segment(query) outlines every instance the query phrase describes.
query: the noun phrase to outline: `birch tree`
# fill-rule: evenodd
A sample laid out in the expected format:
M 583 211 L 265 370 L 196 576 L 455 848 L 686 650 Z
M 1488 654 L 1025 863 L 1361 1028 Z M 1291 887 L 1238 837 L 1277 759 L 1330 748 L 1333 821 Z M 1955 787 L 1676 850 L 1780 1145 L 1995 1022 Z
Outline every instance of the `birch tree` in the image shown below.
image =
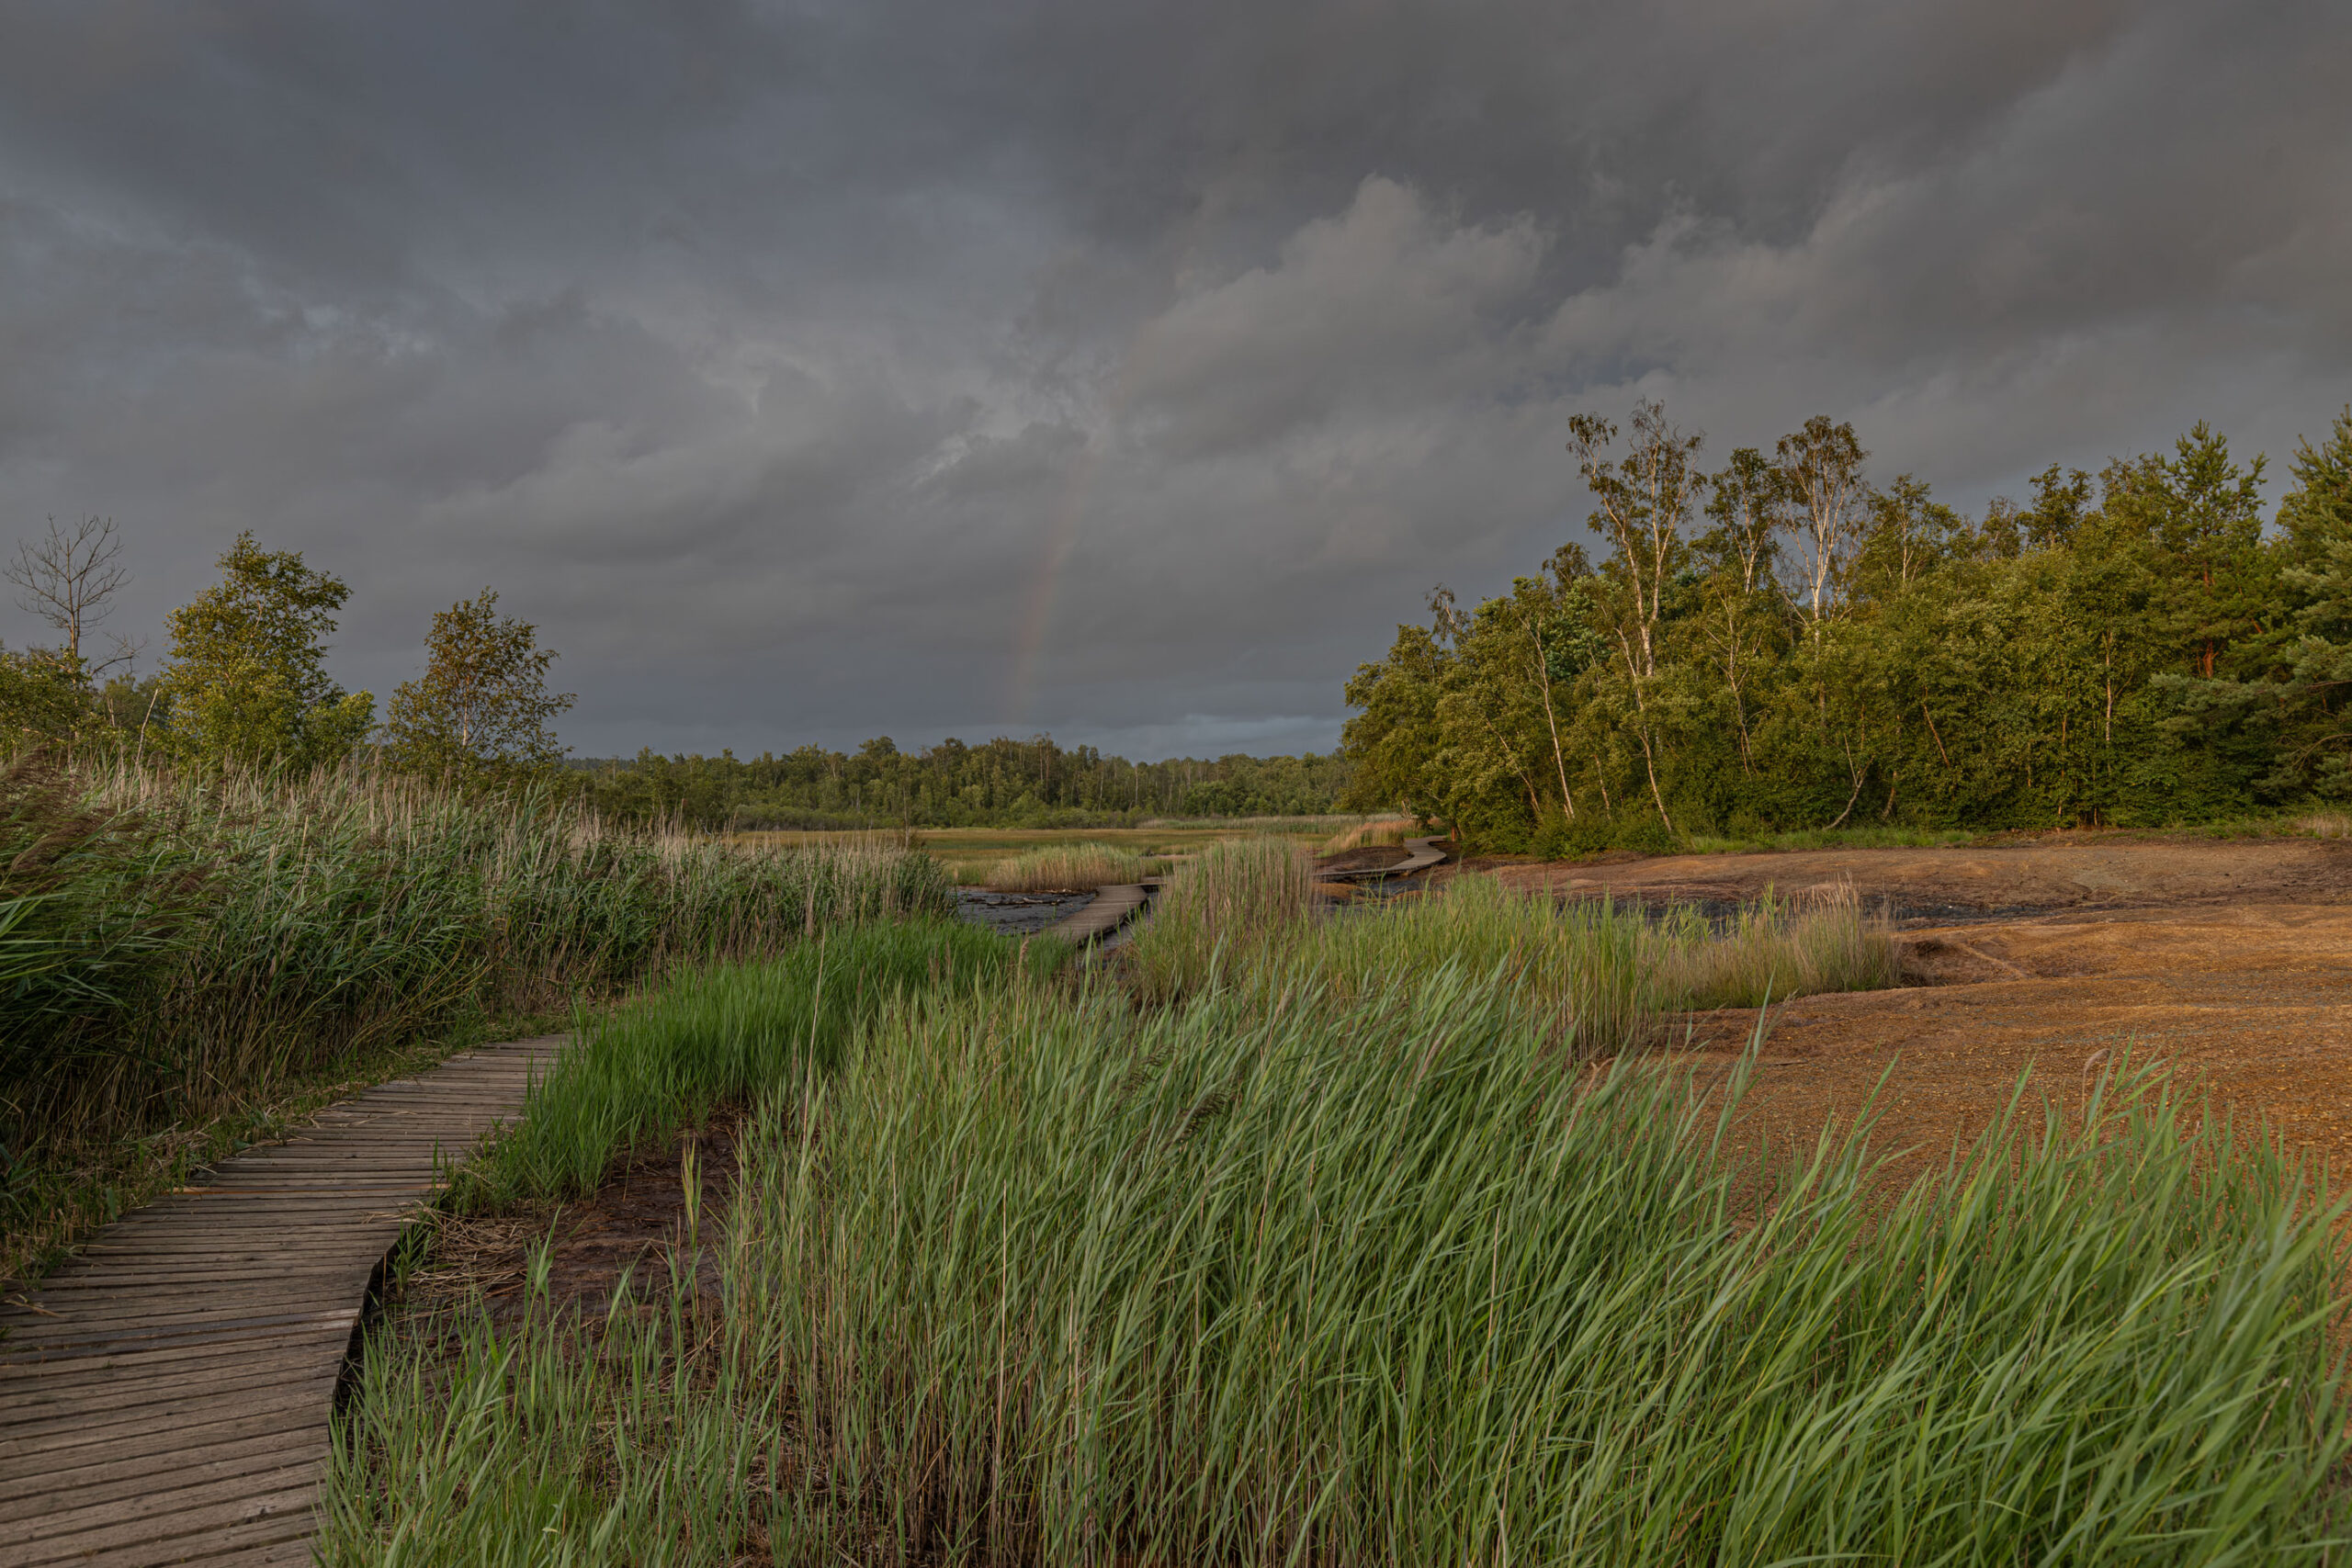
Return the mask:
M 1798 546 L 1798 589 L 1815 633 L 1826 615 L 1837 609 L 1843 571 L 1860 542 L 1867 493 L 1861 468 L 1866 457 L 1850 423 L 1833 423 L 1826 415 L 1815 415 L 1797 432 L 1781 438 L 1776 446 L 1778 482 L 1790 506 Z

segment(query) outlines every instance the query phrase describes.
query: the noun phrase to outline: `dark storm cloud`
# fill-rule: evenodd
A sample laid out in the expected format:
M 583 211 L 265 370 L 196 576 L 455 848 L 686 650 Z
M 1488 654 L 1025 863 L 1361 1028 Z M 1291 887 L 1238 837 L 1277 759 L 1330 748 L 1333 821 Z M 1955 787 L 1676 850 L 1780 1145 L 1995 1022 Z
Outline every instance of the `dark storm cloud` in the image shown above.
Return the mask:
M 2037 468 L 2158 446 L 2199 416 L 2278 457 L 2352 394 L 2352 126 L 2336 77 L 2352 29 L 2340 6 L 1917 5 L 1197 4 L 136 5 L 14 6 L 0 22 L 0 519 L 110 512 L 130 536 L 141 582 L 118 624 L 152 631 L 242 525 L 354 580 L 338 671 L 381 692 L 414 669 L 428 613 L 489 581 L 543 626 L 582 702 L 567 737 L 589 751 L 985 733 L 1015 723 L 1147 751 L 1329 744 L 1341 680 L 1437 579 L 1488 589 L 1580 530 L 1584 504 L 1559 444 L 1566 413 L 1660 394 L 1720 451 L 1769 440 L 1816 410 L 1858 420 L 1882 475 L 1911 469 L 1971 502 Z

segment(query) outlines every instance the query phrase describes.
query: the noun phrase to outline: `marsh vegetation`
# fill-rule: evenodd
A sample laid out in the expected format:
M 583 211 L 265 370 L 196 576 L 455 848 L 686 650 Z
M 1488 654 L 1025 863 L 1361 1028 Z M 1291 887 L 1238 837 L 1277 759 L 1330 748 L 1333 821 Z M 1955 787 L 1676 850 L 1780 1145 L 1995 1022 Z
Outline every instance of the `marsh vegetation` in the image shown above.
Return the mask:
M 6 1221 L 0 1274 L 18 1275 L 64 1240 L 175 1179 L 191 1163 L 277 1130 L 307 1105 L 495 1028 L 560 1022 L 576 998 L 601 999 L 680 965 L 775 952 L 840 922 L 950 908 L 947 878 L 935 863 L 882 840 L 770 852 L 605 826 L 568 796 L 546 789 L 485 795 L 417 784 L 353 764 L 300 774 L 238 770 L 188 775 L 124 759 L 69 764 L 31 755 L 0 769 L 0 853 L 10 873 L 0 909 L 0 1210 Z
M 486 1162 L 474 1202 L 580 1194 L 621 1145 L 739 1100 L 734 1186 L 595 1314 L 558 1306 L 541 1264 L 503 1317 L 477 1302 L 392 1320 L 369 1344 L 330 1484 L 323 1561 L 1035 1562 L 2032 1561 L 2245 1562 L 2301 1560 L 2343 1536 L 2335 1215 L 2269 1145 L 2177 1104 L 2159 1078 L 2111 1065 L 2080 1115 L 2028 1100 L 1923 1182 L 1890 1190 L 1864 1124 L 1761 1155 L 1736 1136 L 1744 1080 L 1712 1092 L 1657 1050 L 1679 1010 L 1889 980 L 1884 938 L 1850 898 L 1763 904 L 1726 919 L 1528 898 L 1472 876 L 1440 896 L 1318 919 L 1304 855 L 1290 843 L 1240 840 L 1181 867 L 1123 974 L 920 921 L 835 933 L 826 951 L 865 953 L 848 996 L 820 953 L 689 977 L 616 1020 Z
M 1080 840 L 1061 844 L 1046 845 L 1001 860 L 977 878 L 984 886 L 1010 892 L 1056 892 L 1091 889 L 1112 885 L 1133 884 L 1165 874 L 1170 863 L 1096 840 Z

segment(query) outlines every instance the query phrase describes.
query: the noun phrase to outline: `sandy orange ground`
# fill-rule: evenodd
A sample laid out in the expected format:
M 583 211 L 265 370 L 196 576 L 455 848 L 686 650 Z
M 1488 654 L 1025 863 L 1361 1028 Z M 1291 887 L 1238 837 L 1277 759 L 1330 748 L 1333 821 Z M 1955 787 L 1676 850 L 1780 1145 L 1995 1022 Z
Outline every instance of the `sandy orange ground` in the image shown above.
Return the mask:
M 1896 1171 L 1915 1170 L 1988 1124 L 2030 1067 L 2038 1089 L 2071 1103 L 2103 1051 L 2163 1064 L 2240 1120 L 2262 1117 L 2293 1147 L 2326 1160 L 2339 1179 L 2352 1171 L 2352 843 L 2307 840 L 2143 842 L 2058 840 L 1995 847 L 1665 858 L 1600 865 L 1503 867 L 1495 875 L 1570 896 L 1732 898 L 1843 882 L 1893 910 L 1915 976 L 1936 981 L 1891 991 L 1805 998 L 1774 1010 L 1746 1116 L 1778 1143 L 1860 1112 L 1880 1083 L 1878 1148 L 1912 1148 Z M 1700 1063 L 1724 1064 L 1756 1026 L 1751 1010 L 1704 1015 L 1697 1021 Z

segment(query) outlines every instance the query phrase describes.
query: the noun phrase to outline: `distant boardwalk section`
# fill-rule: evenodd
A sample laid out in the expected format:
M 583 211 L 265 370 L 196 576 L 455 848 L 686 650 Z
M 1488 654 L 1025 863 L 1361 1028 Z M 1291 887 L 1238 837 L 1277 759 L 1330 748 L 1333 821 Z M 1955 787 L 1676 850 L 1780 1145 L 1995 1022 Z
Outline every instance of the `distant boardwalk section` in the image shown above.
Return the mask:
M 250 1150 L 220 1163 L 209 1179 L 110 1225 L 24 1305 L 0 1308 L 0 1562 L 17 1568 L 51 1564 L 255 1564 L 308 1562 L 315 1492 L 327 1462 L 332 1397 L 375 1269 L 419 1204 L 434 1192 L 436 1151 L 461 1156 L 495 1121 L 517 1112 L 530 1076 L 551 1059 L 561 1036 L 484 1047 L 414 1078 L 383 1084 L 329 1111 L 290 1143 Z

